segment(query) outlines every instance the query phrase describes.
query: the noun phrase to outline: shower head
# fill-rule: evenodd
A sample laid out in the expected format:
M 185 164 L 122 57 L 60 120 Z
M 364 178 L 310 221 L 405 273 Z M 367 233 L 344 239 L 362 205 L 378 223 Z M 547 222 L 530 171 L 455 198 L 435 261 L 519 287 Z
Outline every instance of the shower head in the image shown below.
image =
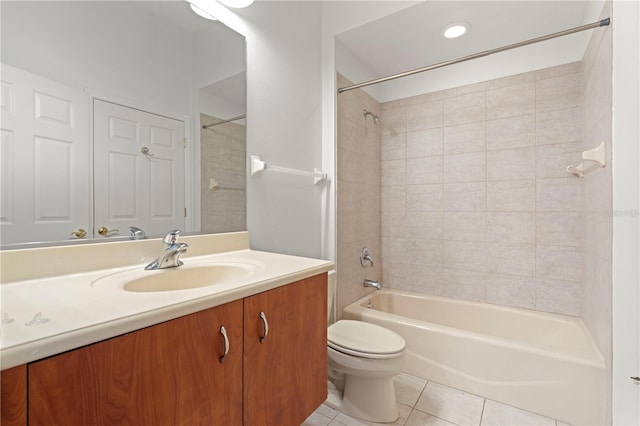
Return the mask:
M 363 114 L 365 118 L 365 120 L 367 116 L 371 116 L 373 119 L 374 124 L 377 124 L 379 121 L 379 117 L 371 112 L 364 109 L 363 112 Z

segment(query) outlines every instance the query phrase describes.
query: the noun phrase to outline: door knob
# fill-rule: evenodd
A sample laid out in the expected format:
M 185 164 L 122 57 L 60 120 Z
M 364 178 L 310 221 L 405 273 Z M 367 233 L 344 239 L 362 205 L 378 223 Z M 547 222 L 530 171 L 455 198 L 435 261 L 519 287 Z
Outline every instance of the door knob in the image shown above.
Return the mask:
M 107 236 L 113 233 L 117 233 L 118 231 L 118 229 L 109 229 L 106 227 L 103 226 L 98 229 L 98 234 L 102 236 Z
M 77 238 L 84 238 L 87 234 L 86 230 L 80 228 L 75 231 L 73 231 L 70 235 L 74 236 Z

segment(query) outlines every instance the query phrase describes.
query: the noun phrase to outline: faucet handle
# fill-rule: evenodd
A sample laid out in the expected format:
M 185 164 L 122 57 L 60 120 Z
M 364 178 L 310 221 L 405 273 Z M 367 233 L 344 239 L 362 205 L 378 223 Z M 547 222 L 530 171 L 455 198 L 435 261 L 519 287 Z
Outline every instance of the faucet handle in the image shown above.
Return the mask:
M 179 235 L 182 231 L 181 231 L 177 229 L 168 232 L 163 239 L 163 243 L 170 245 L 175 244 L 177 240 Z

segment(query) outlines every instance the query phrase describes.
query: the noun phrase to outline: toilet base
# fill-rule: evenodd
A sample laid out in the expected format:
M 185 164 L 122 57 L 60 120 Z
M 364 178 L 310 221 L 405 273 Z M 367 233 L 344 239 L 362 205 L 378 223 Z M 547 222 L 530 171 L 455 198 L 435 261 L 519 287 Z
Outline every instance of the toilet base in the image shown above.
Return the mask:
M 396 421 L 399 416 L 399 412 L 396 402 L 394 385 L 392 378 L 385 379 L 360 377 L 347 375 L 345 378 L 344 393 L 337 389 L 329 383 L 329 388 L 328 397 L 325 403 L 329 406 L 346 414 L 363 420 L 381 423 L 390 423 Z

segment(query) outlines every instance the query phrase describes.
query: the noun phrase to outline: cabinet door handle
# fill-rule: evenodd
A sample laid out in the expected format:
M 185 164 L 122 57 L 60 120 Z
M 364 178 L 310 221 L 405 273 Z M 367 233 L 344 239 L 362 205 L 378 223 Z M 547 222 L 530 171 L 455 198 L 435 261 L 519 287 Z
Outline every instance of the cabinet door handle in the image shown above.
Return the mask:
M 224 361 L 229 351 L 229 341 L 228 336 L 226 330 L 224 326 L 221 326 L 220 331 L 220 332 L 224 339 L 224 353 L 219 359 L 221 365 Z
M 260 338 L 260 344 L 264 343 L 269 331 L 269 327 L 267 319 L 265 313 L 261 311 L 259 315 L 263 323 L 264 328 L 264 332 L 262 336 Z

